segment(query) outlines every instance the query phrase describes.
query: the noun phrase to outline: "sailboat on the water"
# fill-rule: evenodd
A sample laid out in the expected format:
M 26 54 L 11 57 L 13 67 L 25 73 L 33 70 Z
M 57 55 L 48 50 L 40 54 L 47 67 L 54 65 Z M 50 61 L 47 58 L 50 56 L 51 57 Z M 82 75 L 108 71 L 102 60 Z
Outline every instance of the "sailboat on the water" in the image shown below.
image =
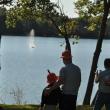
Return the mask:
M 33 28 L 30 32 L 29 37 L 30 37 L 29 41 L 30 39 L 29 44 L 30 49 L 31 48 L 35 48 L 36 47 L 35 42 L 35 30 Z

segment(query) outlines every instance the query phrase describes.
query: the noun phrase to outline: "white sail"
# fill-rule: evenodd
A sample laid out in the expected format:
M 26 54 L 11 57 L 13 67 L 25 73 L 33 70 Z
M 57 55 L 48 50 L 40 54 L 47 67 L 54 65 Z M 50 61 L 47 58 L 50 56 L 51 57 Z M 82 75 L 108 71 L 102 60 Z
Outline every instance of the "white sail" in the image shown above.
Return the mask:
M 35 48 L 36 47 L 35 42 L 35 30 L 33 28 L 30 32 L 29 37 L 29 47 L 31 48 Z

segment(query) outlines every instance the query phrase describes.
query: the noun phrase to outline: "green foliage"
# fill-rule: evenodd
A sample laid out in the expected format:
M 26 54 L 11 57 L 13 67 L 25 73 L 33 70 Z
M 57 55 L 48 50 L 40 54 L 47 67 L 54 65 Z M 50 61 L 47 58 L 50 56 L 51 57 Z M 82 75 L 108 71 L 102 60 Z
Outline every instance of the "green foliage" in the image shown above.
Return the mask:
M 7 27 L 15 27 L 17 22 L 20 21 L 26 21 L 38 19 L 40 15 L 40 11 L 39 13 L 37 9 L 34 5 L 32 7 L 31 2 L 30 0 L 18 0 L 18 1 L 15 6 L 14 6 L 8 10 L 7 9 L 6 16 L 7 17 L 6 20 Z
M 0 7 L 0 16 L 1 16 L 5 15 L 6 11 L 7 10 L 3 7 Z
M 15 27 L 17 22 L 19 21 L 23 21 L 25 22 L 35 20 L 33 21 L 37 21 L 39 20 L 43 21 L 47 20 L 49 23 L 50 24 L 54 25 L 57 30 L 58 30 L 59 34 L 59 35 L 66 36 L 71 36 L 73 34 L 73 30 L 76 28 L 77 24 L 77 22 L 68 18 L 63 12 L 63 11 L 60 6 L 56 3 L 50 2 L 50 0 L 18 0 L 14 6 L 12 6 L 8 11 L 7 9 L 6 17 L 7 15 L 6 19 L 6 23 L 8 28 L 11 27 Z
M 73 37 L 73 32 L 75 31 L 73 31 L 77 26 L 78 23 L 76 23 L 78 22 L 72 19 L 70 21 L 70 19 L 66 21 L 64 22 L 66 23 L 62 23 L 59 27 L 62 33 L 63 33 L 69 36 L 69 37 Z M 66 34 L 65 32 L 66 30 Z
M 103 7 L 103 1 L 102 1 L 99 3 L 95 3 L 90 0 L 78 0 L 75 4 L 75 6 L 77 10 L 80 17 L 80 19 L 87 19 L 88 20 L 88 24 L 87 29 L 91 31 L 93 31 L 98 27 L 100 26 L 102 17 L 103 15 L 103 9 L 104 5 Z
M 50 0 L 44 0 L 46 1 L 42 0 L 44 1 L 40 0 L 37 0 L 40 1 L 37 5 L 39 6 L 39 10 L 40 8 L 43 16 L 44 14 L 44 18 L 45 18 L 51 21 L 52 25 L 53 23 L 54 25 L 57 29 L 59 31 L 59 35 L 62 36 L 71 37 L 69 36 L 73 35 L 73 31 L 76 27 L 77 25 L 77 21 L 73 20 L 74 19 L 69 19 L 67 15 L 66 17 L 63 11 L 59 5 L 54 3 L 51 3 Z

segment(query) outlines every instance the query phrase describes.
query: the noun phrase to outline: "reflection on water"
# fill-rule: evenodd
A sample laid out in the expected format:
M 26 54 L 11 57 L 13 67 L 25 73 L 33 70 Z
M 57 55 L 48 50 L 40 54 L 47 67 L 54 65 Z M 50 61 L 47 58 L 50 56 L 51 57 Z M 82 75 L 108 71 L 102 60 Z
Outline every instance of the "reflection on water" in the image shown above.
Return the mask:
M 23 95 L 22 102 L 39 104 L 40 102 L 41 94 L 43 89 L 47 83 L 46 80 L 47 73 L 47 69 L 48 69 L 53 72 L 54 72 L 58 75 L 59 71 L 62 66 L 64 66 L 61 59 L 60 58 L 61 53 L 64 49 L 64 45 L 60 47 L 61 43 L 61 42 L 65 42 L 63 38 L 44 38 L 36 37 L 34 39 L 36 45 L 37 43 L 37 48 L 31 49 L 29 47 L 29 43 L 30 39 L 27 38 L 29 37 L 19 37 L 3 36 L 2 38 L 1 51 L 1 64 L 2 68 L 0 74 L 0 103 L 6 103 L 11 104 L 15 103 L 15 101 L 12 94 L 9 93 L 13 93 L 13 90 L 19 90 L 15 88 L 19 88 L 21 90 Z M 74 45 L 70 45 L 72 46 L 73 62 L 81 67 L 82 77 L 82 81 L 78 97 L 77 104 L 82 104 L 83 98 L 85 94 L 86 87 L 90 71 L 91 64 L 94 51 L 95 50 L 96 40 L 92 40 L 80 39 L 78 44 Z M 105 40 L 103 44 L 101 55 L 99 60 L 98 69 L 103 69 L 103 62 L 105 58 L 110 56 L 110 52 L 107 52 L 109 47 L 109 40 Z M 97 89 L 97 85 L 95 84 L 93 92 L 93 96 L 94 95 Z

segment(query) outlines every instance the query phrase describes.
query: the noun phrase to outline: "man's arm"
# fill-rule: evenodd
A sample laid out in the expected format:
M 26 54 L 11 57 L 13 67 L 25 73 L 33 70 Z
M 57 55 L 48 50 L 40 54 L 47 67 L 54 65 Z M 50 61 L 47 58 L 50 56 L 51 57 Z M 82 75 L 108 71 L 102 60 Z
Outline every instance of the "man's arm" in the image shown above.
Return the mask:
M 54 85 L 47 90 L 46 89 L 44 94 L 46 95 L 49 95 L 50 92 L 57 88 L 61 85 L 62 85 L 64 81 L 63 78 L 58 78 L 60 79 L 56 82 L 55 83 Z
M 64 83 L 64 82 L 63 78 L 59 78 L 59 80 L 50 88 L 50 92 L 51 91 L 57 88 Z
M 97 70 L 95 73 L 95 82 L 98 83 L 99 81 L 99 75 Z

